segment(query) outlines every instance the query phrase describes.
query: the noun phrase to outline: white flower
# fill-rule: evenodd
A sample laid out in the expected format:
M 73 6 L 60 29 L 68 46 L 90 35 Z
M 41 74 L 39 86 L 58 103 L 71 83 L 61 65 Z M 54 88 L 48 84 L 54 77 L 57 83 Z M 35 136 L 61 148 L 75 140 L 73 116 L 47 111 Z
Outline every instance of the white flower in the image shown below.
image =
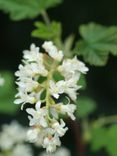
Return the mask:
M 45 135 L 46 137 L 48 133 L 47 133 L 46 129 L 41 128 L 43 127 L 36 126 L 34 127 L 29 129 L 27 133 L 27 141 L 29 141 L 31 143 L 35 143 L 35 145 L 40 146 L 38 147 L 42 146 Z
M 34 104 L 36 101 L 36 96 L 35 98 L 34 93 L 30 93 L 30 94 L 25 93 L 21 90 L 20 89 L 19 93 L 17 93 L 15 97 L 18 98 L 13 102 L 16 104 L 21 104 L 21 102 L 24 106 L 25 103 L 29 103 Z
M 50 91 L 51 95 L 57 99 L 59 98 L 59 94 L 65 93 L 69 95 L 70 98 L 74 101 L 75 101 L 77 96 L 77 92 L 76 91 L 82 86 L 78 86 L 74 80 L 75 79 L 71 79 L 66 81 L 62 80 L 61 80 L 55 83 L 55 82 L 51 80 L 50 83 Z
M 60 123 L 57 121 L 53 119 L 52 122 L 51 124 L 50 122 L 50 127 L 41 127 L 37 125 L 36 127 L 36 125 L 32 128 L 28 130 L 27 137 L 28 140 L 32 143 L 34 143 L 39 146 L 41 145 L 42 146 L 47 149 L 45 150 L 48 152 L 52 152 L 56 150 L 56 146 L 60 146 L 61 142 L 60 143 L 59 137 L 63 136 L 66 132 L 68 129 L 69 128 L 65 127 L 65 124 L 63 120 L 61 118 Z
M 59 148 L 56 152 L 51 154 L 49 152 L 49 154 L 45 152 L 43 152 L 40 154 L 38 155 L 41 156 L 71 156 L 71 155 L 70 151 L 66 148 L 64 147 L 60 147 L 62 148 Z
M 50 90 L 49 88 L 51 95 L 53 95 L 57 100 L 59 98 L 59 94 L 65 93 L 64 92 L 64 81 L 63 80 L 59 81 L 56 83 L 54 81 L 50 80 L 49 84 L 50 86 Z
M 18 80 L 21 80 L 25 78 L 33 78 L 37 75 L 40 76 L 38 75 L 47 76 L 48 72 L 42 64 L 30 63 L 32 64 L 27 64 L 23 66 L 24 65 L 19 65 L 19 69 L 15 74 L 18 78 Z
M 76 120 L 75 119 L 74 113 L 76 109 L 76 105 L 74 104 L 69 104 L 71 103 L 65 104 L 61 103 L 57 103 L 57 104 L 51 106 L 50 111 L 53 117 L 54 118 L 58 119 L 58 114 L 67 114 L 72 120 Z
M 35 44 L 31 44 L 30 49 L 31 50 L 25 50 L 23 51 L 24 55 L 23 58 L 28 61 L 31 62 L 35 61 L 33 62 L 39 62 L 43 63 L 43 56 L 40 52 L 39 54 L 39 47 L 36 47 Z
M 61 73 L 66 79 L 69 79 L 74 76 L 78 71 L 80 77 L 80 73 L 81 73 L 85 74 L 88 70 L 88 69 L 83 62 L 79 61 L 77 58 L 77 57 L 72 58 L 74 59 L 67 59 L 63 61 L 62 65 L 59 66 L 58 69 Z M 77 75 L 78 77 L 78 74 Z
M 60 123 L 57 121 L 55 121 L 52 125 L 52 127 L 55 131 L 60 137 L 64 136 L 64 135 L 68 129 L 69 128 L 65 127 L 65 123 L 61 118 Z
M 63 52 L 62 51 L 57 49 L 56 46 L 54 46 L 53 42 L 49 41 L 45 41 L 43 45 L 42 46 L 49 55 L 53 58 L 58 61 L 61 61 L 63 57 Z
M 19 77 L 18 78 L 18 80 L 22 80 L 24 78 L 30 78 L 34 77 L 36 73 L 34 73 L 34 69 L 33 71 L 30 65 L 31 64 L 24 65 L 24 67 L 21 63 L 18 68 L 19 70 L 15 72 L 15 76 Z
M 61 144 L 61 143 L 58 136 L 56 135 L 53 137 L 50 136 L 49 138 L 49 136 L 45 138 L 43 143 L 43 147 L 47 149 L 45 150 L 49 153 L 51 153 L 55 151 L 58 145 L 59 147 Z
M 28 50 L 26 50 L 22 53 L 24 53 L 23 59 L 24 57 L 24 61 L 27 65 L 27 60 L 29 64 L 32 71 L 36 73 L 34 74 L 39 74 L 43 76 L 47 76 L 48 71 L 46 70 L 43 64 L 43 54 L 41 53 L 39 53 L 39 47 L 37 47 L 33 44 L 31 44 L 30 51 Z
M 29 129 L 27 133 L 27 140 L 28 140 L 32 143 L 37 141 L 38 137 L 38 133 L 39 133 L 38 129 L 34 128 L 30 129 Z
M 0 74 L 0 86 L 3 86 L 4 85 L 5 81 L 1 76 Z
M 29 78 L 27 78 L 22 81 L 16 82 L 16 83 L 19 87 L 20 89 L 25 91 L 26 92 L 30 92 L 34 90 L 39 87 L 39 83 L 38 82 L 33 80 Z
M 39 125 L 45 127 L 47 127 L 48 126 L 47 121 L 45 117 L 47 114 L 47 110 L 44 108 L 40 108 L 41 104 L 41 102 L 38 102 L 36 105 L 36 109 L 30 108 L 28 108 L 26 109 L 27 113 L 31 115 L 32 116 L 29 116 L 30 123 L 28 124 L 31 126 L 35 125 Z
M 29 145 L 19 144 L 15 146 L 11 152 L 12 153 L 8 156 L 24 156 L 22 155 L 29 156 L 33 156 L 33 153 L 31 147 Z
M 61 103 L 62 104 L 58 104 L 57 108 L 58 106 L 60 110 L 60 113 L 65 114 L 65 113 L 73 120 L 75 120 L 75 117 L 73 113 L 74 113 L 76 109 L 76 105 L 74 104 L 67 104 L 65 105 Z
M 77 96 L 77 90 L 81 88 L 81 86 L 78 86 L 76 81 L 73 79 L 75 78 L 71 79 L 70 79 L 66 81 L 65 80 L 65 84 L 64 93 L 68 94 L 68 95 L 74 102 L 76 100 Z
M 21 143 L 25 141 L 26 137 L 26 132 L 27 130 L 20 125 L 15 121 L 16 122 L 13 122 L 9 125 L 3 125 L 2 130 L 2 132 L 0 134 L 0 146 L 2 150 L 8 150 L 12 148 L 16 143 Z

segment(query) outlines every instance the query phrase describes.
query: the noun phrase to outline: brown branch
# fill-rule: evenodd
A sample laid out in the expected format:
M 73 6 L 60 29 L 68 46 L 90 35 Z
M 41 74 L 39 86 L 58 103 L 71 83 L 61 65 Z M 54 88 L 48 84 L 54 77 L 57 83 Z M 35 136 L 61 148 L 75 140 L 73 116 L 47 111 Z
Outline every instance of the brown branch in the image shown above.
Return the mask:
M 85 143 L 83 141 L 80 129 L 80 124 L 76 121 L 69 120 L 69 122 L 72 128 L 74 135 L 75 139 L 76 151 L 76 156 L 85 156 Z

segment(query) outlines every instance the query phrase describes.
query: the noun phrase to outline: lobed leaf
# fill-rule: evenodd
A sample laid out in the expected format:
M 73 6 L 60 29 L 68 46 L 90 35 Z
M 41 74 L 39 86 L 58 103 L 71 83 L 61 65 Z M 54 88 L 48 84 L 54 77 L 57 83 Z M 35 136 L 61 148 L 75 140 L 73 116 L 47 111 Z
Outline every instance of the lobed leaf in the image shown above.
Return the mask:
M 90 23 L 86 25 L 81 25 L 79 30 L 80 32 L 81 37 L 82 35 L 82 40 L 78 41 L 76 44 L 75 50 L 74 50 L 78 55 L 82 55 L 85 61 L 92 65 L 99 66 L 104 66 L 107 62 L 109 54 L 110 52 L 113 55 L 117 55 L 117 27 L 115 26 L 108 27 L 93 23 Z
M 42 11 L 47 9 L 51 7 L 53 7 L 62 2 L 62 0 L 0 0 L 0 10 L 4 11 L 5 12 L 10 14 L 10 18 L 13 20 L 21 20 L 27 18 L 34 18 L 39 15 Z
M 45 24 L 41 22 L 37 22 L 35 23 L 36 29 L 32 32 L 32 36 L 46 40 L 52 40 L 61 36 L 61 24 L 58 22 L 54 22 L 54 21 L 48 26 Z

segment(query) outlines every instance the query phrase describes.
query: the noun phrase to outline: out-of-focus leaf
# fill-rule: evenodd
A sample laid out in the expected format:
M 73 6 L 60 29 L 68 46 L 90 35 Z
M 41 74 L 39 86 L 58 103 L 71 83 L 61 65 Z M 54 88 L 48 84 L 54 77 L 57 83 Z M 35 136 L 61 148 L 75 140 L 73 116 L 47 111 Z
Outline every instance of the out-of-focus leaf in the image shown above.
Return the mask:
M 77 114 L 78 118 L 85 118 L 90 114 L 94 112 L 96 108 L 96 104 L 94 100 L 90 98 L 86 97 L 79 97 L 77 101 Z
M 53 7 L 62 2 L 62 0 L 0 0 L 0 10 L 2 10 L 7 13 L 11 13 L 10 14 L 11 19 L 16 20 L 21 20 L 27 18 L 34 18 L 39 15 L 42 11 L 47 9 L 51 7 Z
M 92 134 L 91 145 L 92 150 L 95 151 L 99 150 L 103 148 L 108 152 L 110 156 L 116 156 L 117 154 L 117 124 L 115 125 L 110 126 L 112 127 L 103 127 L 93 128 L 92 132 L 90 133 Z
M 81 75 L 79 82 L 78 80 L 78 85 L 82 86 L 81 90 L 82 88 L 82 90 L 86 89 L 87 83 L 86 85 L 86 80 L 85 75 Z
M 100 150 L 101 148 L 105 147 L 107 140 L 107 129 L 103 127 L 98 127 L 100 128 L 94 128 L 91 132 L 92 137 L 91 138 L 91 149 L 94 151 Z
M 77 42 L 76 45 L 74 52 L 78 54 L 78 55 L 82 55 L 85 61 L 92 65 L 98 66 L 102 66 L 106 64 L 108 59 L 109 52 L 113 55 L 117 55 L 117 27 L 115 26 L 108 27 L 93 23 L 90 23 L 86 25 L 81 25 L 79 30 L 81 35 L 83 39 Z
M 48 26 L 41 22 L 37 22 L 35 23 L 36 29 L 32 32 L 32 36 L 46 40 L 52 40 L 61 36 L 61 24 L 57 22 L 53 22 Z
M 117 123 L 116 125 L 112 125 L 109 129 L 107 135 L 107 139 L 108 139 L 106 143 L 106 149 L 110 155 L 111 156 L 116 156 L 117 154 Z
M 0 87 L 0 112 L 5 113 L 6 113 L 10 114 L 15 113 L 18 108 L 18 106 L 14 104 L 14 96 L 16 92 L 13 82 L 14 78 L 13 80 L 13 75 L 8 71 L 4 72 L 1 72 L 1 74 L 5 81 L 4 85 Z

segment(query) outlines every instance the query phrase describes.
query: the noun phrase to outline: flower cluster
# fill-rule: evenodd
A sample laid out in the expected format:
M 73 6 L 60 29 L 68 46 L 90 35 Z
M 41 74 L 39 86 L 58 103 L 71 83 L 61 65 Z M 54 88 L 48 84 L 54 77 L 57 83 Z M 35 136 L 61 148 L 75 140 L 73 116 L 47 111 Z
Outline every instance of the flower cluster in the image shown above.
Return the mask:
M 46 152 L 42 152 L 42 153 L 38 155 L 41 156 L 71 156 L 71 155 L 70 151 L 66 148 L 64 147 L 60 147 L 62 148 L 59 148 L 56 152 L 51 154 L 47 154 Z
M 47 152 L 54 152 L 56 149 L 56 147 L 61 145 L 60 138 L 65 134 L 68 129 L 65 124 L 62 118 L 60 118 L 60 114 L 67 115 L 73 120 L 75 120 L 74 112 L 76 109 L 76 105 L 72 103 L 74 103 L 77 97 L 77 91 L 81 86 L 78 85 L 78 81 L 82 72 L 84 75 L 88 70 L 84 63 L 80 61 L 75 57 L 72 59 L 65 59 L 62 51 L 57 49 L 57 47 L 50 41 L 46 41 L 42 46 L 45 51 L 40 53 L 40 49 L 33 44 L 31 45 L 30 50 L 25 50 L 23 53 L 23 63 L 19 65 L 19 70 L 14 74 L 18 77 L 17 82 L 18 87 L 18 91 L 15 102 L 17 104 L 22 104 L 22 109 L 25 103 L 33 104 L 34 108 L 27 108 L 26 111 L 28 113 L 29 123 L 31 127 L 28 132 L 28 138 L 30 142 L 33 142 L 45 148 Z M 61 99 L 61 95 L 65 95 L 63 97 L 67 99 L 67 105 Z
M 0 133 L 0 150 L 2 154 L 2 155 L 9 156 L 19 156 L 23 155 L 27 156 L 31 156 L 33 155 L 31 147 L 29 145 L 25 144 L 26 139 L 26 135 L 27 129 L 26 129 L 20 125 L 15 121 L 10 124 L 8 126 L 7 124 L 3 125 L 2 130 Z
M 0 86 L 3 86 L 5 81 L 1 76 L 0 74 Z

